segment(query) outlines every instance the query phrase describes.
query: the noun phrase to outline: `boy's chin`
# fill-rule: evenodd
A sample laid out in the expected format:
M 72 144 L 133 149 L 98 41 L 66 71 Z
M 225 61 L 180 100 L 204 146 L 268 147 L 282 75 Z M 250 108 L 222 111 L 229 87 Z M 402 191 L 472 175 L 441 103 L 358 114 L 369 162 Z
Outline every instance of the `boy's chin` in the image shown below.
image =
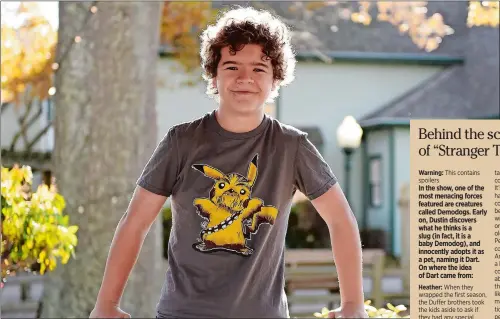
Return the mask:
M 243 113 L 254 113 L 258 111 L 262 108 L 262 105 L 257 101 L 235 101 L 232 107 L 235 111 Z

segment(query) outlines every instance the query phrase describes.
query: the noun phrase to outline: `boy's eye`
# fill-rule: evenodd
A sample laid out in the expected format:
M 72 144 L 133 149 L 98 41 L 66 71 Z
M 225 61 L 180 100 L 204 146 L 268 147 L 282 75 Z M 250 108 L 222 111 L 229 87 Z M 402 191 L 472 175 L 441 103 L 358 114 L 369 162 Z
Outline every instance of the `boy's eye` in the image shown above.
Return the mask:
M 255 71 L 260 72 L 265 72 L 265 70 L 261 69 L 255 69 Z
M 236 70 L 237 68 L 233 66 L 234 67 L 229 67 L 226 69 L 231 70 Z
M 219 186 L 220 189 L 223 189 L 225 187 L 225 183 L 220 183 Z

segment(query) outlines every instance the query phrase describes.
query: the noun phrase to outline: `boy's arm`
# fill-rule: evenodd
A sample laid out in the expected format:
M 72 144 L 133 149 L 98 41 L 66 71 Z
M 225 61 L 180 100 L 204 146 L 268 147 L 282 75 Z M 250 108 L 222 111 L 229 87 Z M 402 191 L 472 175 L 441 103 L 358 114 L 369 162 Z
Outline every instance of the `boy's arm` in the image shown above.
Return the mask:
M 329 230 L 334 260 L 336 265 L 339 278 L 341 299 L 341 309 L 342 317 L 353 318 L 368 318 L 364 308 L 364 299 L 362 269 L 362 255 L 361 244 L 357 222 L 340 187 L 337 183 L 321 196 L 311 201 L 313 205 L 321 216 L 327 225 Z
M 157 217 L 167 198 L 167 197 L 155 194 L 139 186 L 137 186 L 126 212 L 119 222 L 112 241 L 101 286 L 98 295 L 95 309 L 102 308 L 118 307 L 129 276 L 135 264 L 145 238 L 151 226 Z

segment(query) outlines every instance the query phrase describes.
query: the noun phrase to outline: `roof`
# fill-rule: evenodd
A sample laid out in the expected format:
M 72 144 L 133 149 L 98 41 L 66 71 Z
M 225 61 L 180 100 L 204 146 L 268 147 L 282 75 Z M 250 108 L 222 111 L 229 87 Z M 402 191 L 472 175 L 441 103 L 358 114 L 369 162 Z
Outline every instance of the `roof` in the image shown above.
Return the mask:
M 334 56 L 338 59 L 354 58 L 359 61 L 367 57 L 379 60 L 410 60 L 431 61 L 435 59 L 450 60 L 460 58 L 461 42 L 455 37 L 461 35 L 467 31 L 465 24 L 467 13 L 467 2 L 456 2 L 451 5 L 445 2 L 429 2 L 427 6 L 429 16 L 435 12 L 443 13 L 445 20 L 454 30 L 455 34 L 446 38 L 436 51 L 428 53 L 420 49 L 415 45 L 407 34 L 400 34 L 397 28 L 387 22 L 383 22 L 373 19 L 369 26 L 360 25 L 349 20 L 335 19 L 337 7 L 324 6 L 308 18 L 296 15 L 304 10 L 293 10 L 294 5 L 300 4 L 299 1 L 224 1 L 212 1 L 212 7 L 216 9 L 225 9 L 237 6 L 252 6 L 258 9 L 266 9 L 280 16 L 292 30 L 292 42 L 299 58 L 310 56 Z M 168 53 L 168 44 L 162 43 L 161 49 L 163 53 Z M 342 6 L 357 6 L 357 2 L 347 3 Z M 376 11 L 372 11 L 372 17 L 376 17 Z M 338 30 L 332 31 L 334 25 Z
M 463 43 L 463 54 L 465 58 L 465 64 L 450 66 L 427 81 L 372 113 L 367 115 L 360 120 L 360 124 L 365 127 L 373 125 L 397 123 L 404 119 L 431 118 L 480 118 L 495 117 L 500 118 L 499 90 L 499 30 L 490 28 L 471 28 L 462 39 Z
M 375 19 L 377 11 L 373 3 L 370 16 L 374 17 L 370 25 L 366 26 L 348 20 L 336 19 L 338 7 L 325 6 L 308 17 L 300 17 L 296 14 L 305 10 L 294 11 L 290 9 L 295 2 L 273 1 L 266 2 L 256 1 L 254 2 L 239 2 L 240 6 L 247 3 L 256 7 L 270 9 L 282 17 L 291 27 L 295 34 L 294 45 L 298 51 L 317 49 L 323 51 L 347 51 L 393 53 L 423 53 L 430 56 L 435 55 L 443 55 L 460 56 L 463 44 L 459 38 L 468 32 L 466 25 L 468 3 L 464 1 L 460 2 L 432 1 L 427 3 L 427 17 L 440 12 L 444 18 L 444 22 L 454 28 L 454 35 L 445 37 L 438 49 L 430 53 L 424 52 L 415 45 L 407 34 L 401 34 L 398 29 L 389 23 Z M 349 6 L 354 7 L 359 5 L 357 1 L 343 3 L 343 7 Z M 225 1 L 224 7 L 229 5 L 230 1 Z

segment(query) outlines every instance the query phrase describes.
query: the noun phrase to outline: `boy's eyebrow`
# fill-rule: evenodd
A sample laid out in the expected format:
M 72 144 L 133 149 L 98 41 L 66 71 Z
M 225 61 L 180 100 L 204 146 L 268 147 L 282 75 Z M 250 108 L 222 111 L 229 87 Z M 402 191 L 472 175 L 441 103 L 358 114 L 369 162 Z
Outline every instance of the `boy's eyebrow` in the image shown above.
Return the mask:
M 229 60 L 224 62 L 223 61 L 222 66 L 229 64 L 234 64 L 239 65 L 243 64 L 235 61 Z M 250 64 L 252 65 L 259 66 L 266 68 L 269 68 L 268 65 L 265 64 L 260 62 L 254 62 Z

